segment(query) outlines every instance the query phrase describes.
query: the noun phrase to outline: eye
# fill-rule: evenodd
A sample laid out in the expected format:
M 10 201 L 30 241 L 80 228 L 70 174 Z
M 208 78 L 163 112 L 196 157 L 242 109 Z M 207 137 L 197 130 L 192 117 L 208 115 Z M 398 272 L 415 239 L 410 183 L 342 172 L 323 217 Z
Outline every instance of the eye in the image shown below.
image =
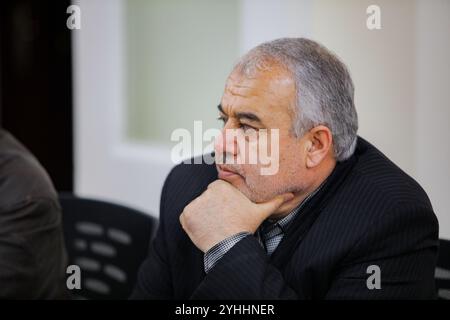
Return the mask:
M 217 120 L 222 121 L 225 126 L 226 121 L 227 123 L 227 118 L 226 118 L 223 116 L 219 116 L 217 119 Z
M 244 124 L 240 124 L 240 127 L 245 131 L 252 129 L 254 130 L 256 129 L 251 126 Z

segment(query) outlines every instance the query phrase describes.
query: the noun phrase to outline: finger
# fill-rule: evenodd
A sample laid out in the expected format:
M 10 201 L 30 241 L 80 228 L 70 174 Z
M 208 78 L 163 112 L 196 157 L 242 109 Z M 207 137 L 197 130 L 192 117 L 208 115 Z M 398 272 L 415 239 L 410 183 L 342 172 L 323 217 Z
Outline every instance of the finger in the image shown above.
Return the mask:
M 258 205 L 261 209 L 262 212 L 264 212 L 266 217 L 270 216 L 272 214 L 282 205 L 286 202 L 292 200 L 295 196 L 291 193 L 284 193 L 286 194 L 279 195 L 272 199 L 273 200 L 266 201 L 268 202 L 258 204 Z
M 216 179 L 218 180 L 215 180 L 208 185 L 208 187 L 210 187 L 225 186 L 232 185 L 228 182 L 220 179 Z
M 183 221 L 184 219 L 183 212 L 179 217 L 179 221 L 181 225 L 183 225 Z

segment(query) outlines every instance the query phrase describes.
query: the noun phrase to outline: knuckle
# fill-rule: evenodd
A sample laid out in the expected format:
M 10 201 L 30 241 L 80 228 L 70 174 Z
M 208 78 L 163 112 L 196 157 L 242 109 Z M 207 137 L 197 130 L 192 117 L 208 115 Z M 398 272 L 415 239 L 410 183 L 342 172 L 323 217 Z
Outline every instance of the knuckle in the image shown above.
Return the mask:
M 189 225 L 192 219 L 192 214 L 190 210 L 185 208 L 185 209 L 182 214 L 181 217 L 182 215 L 183 225 L 185 226 Z
M 180 222 L 182 226 L 184 226 L 184 222 L 185 218 L 184 213 L 183 211 L 179 217 L 179 222 Z
M 207 189 L 211 189 L 215 187 L 215 185 L 216 187 L 219 180 L 216 180 L 214 181 L 208 185 Z
M 219 179 L 220 180 L 216 180 L 208 185 L 208 189 L 219 189 L 219 190 L 223 188 L 227 185 L 227 182 L 224 181 Z

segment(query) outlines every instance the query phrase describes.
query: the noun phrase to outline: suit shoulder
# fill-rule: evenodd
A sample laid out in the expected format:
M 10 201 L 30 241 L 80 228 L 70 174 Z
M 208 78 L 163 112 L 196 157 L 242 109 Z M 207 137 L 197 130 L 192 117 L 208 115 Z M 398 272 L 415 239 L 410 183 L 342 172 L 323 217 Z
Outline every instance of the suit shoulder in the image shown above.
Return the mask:
M 356 162 L 332 199 L 328 208 L 329 215 L 338 216 L 340 220 L 346 221 L 352 230 L 360 230 L 354 234 L 364 234 L 365 230 L 372 229 L 374 225 L 394 223 L 391 225 L 402 226 L 396 222 L 400 220 L 422 221 L 434 229 L 437 229 L 437 220 L 430 202 L 428 196 L 418 183 L 373 146 L 364 140 L 359 139 L 357 149 L 355 153 Z
M 167 214 L 174 213 L 178 216 L 187 204 L 200 195 L 207 187 L 210 183 L 217 179 L 217 171 L 214 164 L 208 164 L 198 158 L 192 158 L 177 165 L 171 170 L 164 184 L 161 199 L 161 214 Z
M 403 171 L 372 145 L 365 141 L 359 141 L 357 151 L 355 152 L 356 162 L 332 199 L 321 221 L 330 229 L 330 239 L 340 239 L 342 246 L 341 248 L 347 262 L 353 263 L 355 259 L 368 259 L 369 256 L 383 254 L 399 255 L 414 251 L 419 246 L 434 246 L 438 235 L 438 223 L 430 202 L 425 192 L 416 181 Z M 353 252 L 350 256 L 349 251 Z
M 205 182 L 209 183 L 217 178 L 217 171 L 214 163 L 209 164 L 205 162 L 202 156 L 198 156 L 200 157 L 191 158 L 173 167 L 168 176 L 165 183 L 177 183 L 185 181 L 189 181 L 192 183 L 204 184 Z
M 398 205 L 403 203 L 414 204 L 426 208 L 431 209 L 431 203 L 424 189 L 420 186 L 418 182 L 400 168 L 375 147 L 361 138 L 358 139 L 358 146 L 355 155 L 357 159 L 351 178 L 359 192 L 365 191 L 364 193 L 377 197 L 390 206 Z
M 0 191 L 2 195 L 2 199 L 0 206 L 4 211 L 17 205 L 22 205 L 26 202 L 41 200 L 49 201 L 57 205 L 57 197 L 56 192 L 50 178 L 45 170 L 34 156 L 11 135 L 2 130 L 0 137 Z

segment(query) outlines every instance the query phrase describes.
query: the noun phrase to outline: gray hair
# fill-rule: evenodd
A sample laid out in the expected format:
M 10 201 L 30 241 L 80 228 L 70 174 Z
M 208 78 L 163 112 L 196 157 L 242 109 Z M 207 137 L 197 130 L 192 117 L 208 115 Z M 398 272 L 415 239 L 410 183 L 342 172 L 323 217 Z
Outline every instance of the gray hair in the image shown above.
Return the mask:
M 250 76 L 256 72 L 269 69 L 275 62 L 284 68 L 293 76 L 297 94 L 295 115 L 293 129 L 296 136 L 302 136 L 313 127 L 319 125 L 325 125 L 332 131 L 334 154 L 337 161 L 344 161 L 353 154 L 356 147 L 357 138 L 358 120 L 354 102 L 354 86 L 348 70 L 338 57 L 323 46 L 314 41 L 302 38 L 283 38 L 261 44 L 251 50 L 239 60 L 233 69 Z

